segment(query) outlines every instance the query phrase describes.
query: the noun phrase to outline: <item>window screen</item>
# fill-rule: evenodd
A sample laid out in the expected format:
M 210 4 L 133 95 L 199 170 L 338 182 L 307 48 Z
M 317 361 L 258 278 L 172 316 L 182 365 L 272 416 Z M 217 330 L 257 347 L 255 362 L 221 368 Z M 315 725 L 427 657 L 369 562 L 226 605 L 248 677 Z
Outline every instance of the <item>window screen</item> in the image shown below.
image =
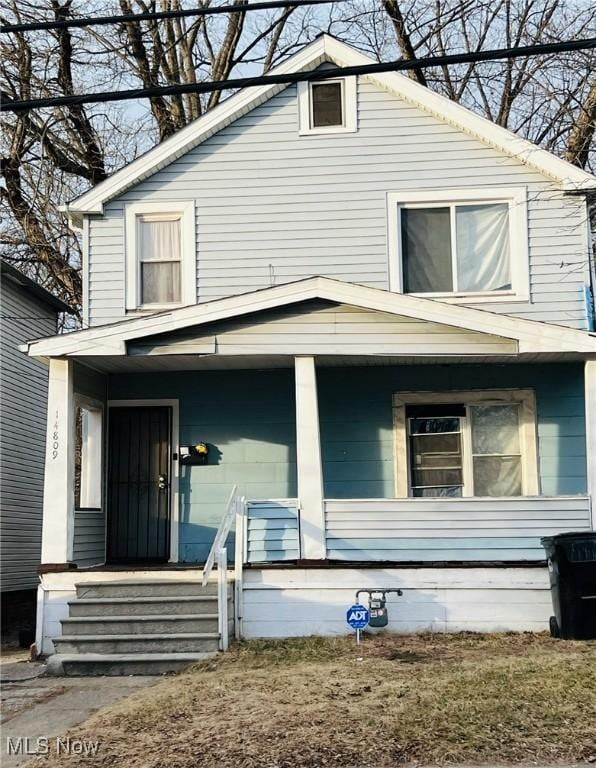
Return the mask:
M 464 483 L 463 472 L 462 431 L 462 420 L 463 406 L 455 406 L 451 407 L 451 415 L 435 415 L 430 408 L 427 415 L 412 414 L 408 420 L 410 451 L 411 494 L 415 497 L 435 497 L 439 496 L 456 497 L 462 496 Z
M 181 217 L 165 218 L 148 217 L 138 217 L 141 304 L 166 304 L 179 303 L 181 299 Z
M 311 87 L 312 111 L 312 127 L 341 126 L 343 122 L 342 95 L 342 85 L 338 82 L 328 83 L 313 84 Z

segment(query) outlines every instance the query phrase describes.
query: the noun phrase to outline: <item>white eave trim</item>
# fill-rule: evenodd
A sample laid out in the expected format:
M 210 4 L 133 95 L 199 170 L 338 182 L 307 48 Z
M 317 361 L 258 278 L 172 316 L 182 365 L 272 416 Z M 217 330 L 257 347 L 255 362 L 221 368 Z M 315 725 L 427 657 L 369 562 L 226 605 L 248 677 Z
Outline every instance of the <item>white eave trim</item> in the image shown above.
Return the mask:
M 450 304 L 430 299 L 397 293 L 322 277 L 312 277 L 304 280 L 190 306 L 63 335 L 31 342 L 24 348 L 31 356 L 94 355 L 125 355 L 127 343 L 154 335 L 167 333 L 186 328 L 316 299 L 357 306 L 365 309 L 410 317 L 415 319 L 437 323 L 517 341 L 520 354 L 542 352 L 567 352 L 596 354 L 596 337 L 587 332 L 544 323 L 501 315 L 483 310 Z
M 484 118 L 464 107 L 398 73 L 389 72 L 365 76 L 381 87 L 440 119 L 529 166 L 561 185 L 565 191 L 580 192 L 596 188 L 596 177 Z M 103 204 L 173 161 L 239 117 L 287 87 L 279 84 L 245 88 L 140 157 L 63 208 L 69 214 L 72 225 L 79 226 L 83 214 L 102 214 Z M 372 59 L 333 37 L 323 35 L 271 71 L 272 75 L 299 71 L 309 67 L 313 68 L 323 61 L 329 60 L 340 66 L 355 66 L 375 63 Z

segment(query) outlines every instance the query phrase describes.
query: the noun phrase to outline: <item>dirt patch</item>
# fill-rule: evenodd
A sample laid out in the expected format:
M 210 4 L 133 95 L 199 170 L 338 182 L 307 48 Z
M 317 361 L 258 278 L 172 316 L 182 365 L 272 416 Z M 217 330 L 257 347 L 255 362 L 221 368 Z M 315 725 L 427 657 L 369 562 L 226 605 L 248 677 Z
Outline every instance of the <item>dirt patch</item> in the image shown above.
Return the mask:
M 100 713 L 72 732 L 76 738 L 99 739 L 101 746 L 97 758 L 52 757 L 42 764 L 99 767 L 115 764 L 135 768 L 310 768 L 387 768 L 405 763 L 570 763 L 596 760 L 596 642 L 579 643 L 556 641 L 544 635 L 427 635 L 411 636 L 379 635 L 367 638 L 357 649 L 352 639 L 309 638 L 284 641 L 257 641 L 234 647 L 230 653 L 137 694 Z

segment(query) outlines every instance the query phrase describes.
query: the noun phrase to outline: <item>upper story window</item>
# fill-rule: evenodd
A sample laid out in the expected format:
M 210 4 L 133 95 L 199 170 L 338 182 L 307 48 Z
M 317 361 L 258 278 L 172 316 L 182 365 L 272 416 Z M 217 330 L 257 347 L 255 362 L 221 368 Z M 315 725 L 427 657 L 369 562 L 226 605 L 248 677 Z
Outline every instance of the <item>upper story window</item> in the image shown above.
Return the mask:
M 444 393 L 400 393 L 394 396 L 394 412 L 396 431 L 396 472 L 398 496 L 429 497 L 504 497 L 536 494 L 538 490 L 535 400 L 532 390 L 494 390 Z
M 126 213 L 127 304 L 127 309 L 157 309 L 194 303 L 196 299 L 196 274 L 194 202 L 183 203 L 137 204 L 127 206 Z
M 390 194 L 388 214 L 391 288 L 401 292 L 473 303 L 487 301 L 527 300 L 529 296 L 528 238 L 525 190 L 502 190 L 496 194 L 491 190 L 463 190 L 459 192 L 419 193 L 411 195 Z
M 357 113 L 356 96 L 356 77 L 298 83 L 299 125 L 300 135 L 346 132 L 356 132 Z

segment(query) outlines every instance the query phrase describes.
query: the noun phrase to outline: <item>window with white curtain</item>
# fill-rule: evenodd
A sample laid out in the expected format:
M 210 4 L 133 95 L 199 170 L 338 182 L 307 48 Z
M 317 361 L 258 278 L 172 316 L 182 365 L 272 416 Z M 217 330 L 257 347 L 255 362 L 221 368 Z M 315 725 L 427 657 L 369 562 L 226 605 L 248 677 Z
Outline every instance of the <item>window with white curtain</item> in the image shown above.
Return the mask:
M 529 295 L 529 276 L 527 214 L 525 189 L 503 190 L 503 197 L 496 197 L 492 190 L 465 190 L 465 194 L 447 191 L 389 195 L 389 237 L 391 288 L 400 292 L 449 298 L 471 297 L 478 302 L 527 299 Z
M 126 207 L 126 242 L 127 276 L 126 305 L 128 310 L 143 309 L 151 310 L 195 303 L 197 282 L 196 265 L 196 243 L 194 202 L 147 203 L 132 204 Z
M 493 390 L 483 391 L 439 393 L 399 393 L 394 396 L 394 416 L 396 431 L 397 496 L 430 497 L 503 497 L 538 494 L 538 488 L 534 393 L 529 390 Z
M 162 305 L 167 304 L 180 303 L 181 291 L 181 262 L 182 258 L 181 241 L 181 215 L 172 214 L 168 216 L 162 215 L 141 215 L 137 216 L 138 238 L 138 254 L 140 269 L 140 299 L 143 306 L 154 304 Z
M 509 220 L 509 206 L 505 203 L 487 203 L 475 205 L 458 204 L 423 207 L 402 207 L 401 212 L 401 240 L 404 287 L 406 293 L 430 293 L 508 291 L 512 288 L 510 265 Z

